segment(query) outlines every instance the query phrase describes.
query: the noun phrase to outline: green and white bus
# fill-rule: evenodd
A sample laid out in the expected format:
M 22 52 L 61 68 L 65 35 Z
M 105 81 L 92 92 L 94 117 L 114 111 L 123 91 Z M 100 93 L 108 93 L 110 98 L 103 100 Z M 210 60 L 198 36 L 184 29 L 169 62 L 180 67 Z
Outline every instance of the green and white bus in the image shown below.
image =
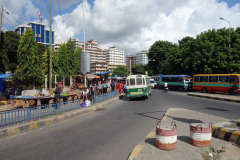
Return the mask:
M 127 92 L 126 96 L 129 97 L 130 97 L 130 99 L 138 97 L 145 97 L 147 100 L 150 94 L 151 96 L 151 86 L 150 77 L 149 77 L 145 75 L 130 75 L 132 76 L 128 76 L 126 80 L 127 90 Z

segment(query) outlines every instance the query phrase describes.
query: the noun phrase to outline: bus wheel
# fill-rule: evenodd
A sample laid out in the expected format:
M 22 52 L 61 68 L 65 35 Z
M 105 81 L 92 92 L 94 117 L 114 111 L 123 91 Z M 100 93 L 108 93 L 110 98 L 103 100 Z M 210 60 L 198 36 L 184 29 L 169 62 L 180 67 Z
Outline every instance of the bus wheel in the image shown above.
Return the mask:
M 228 92 L 231 96 L 233 92 L 233 90 L 231 89 L 229 89 Z
M 179 87 L 179 91 L 183 91 L 183 88 L 181 87 Z
M 133 100 L 132 96 L 131 98 L 130 96 L 130 100 Z
M 203 88 L 202 91 L 203 93 L 207 93 L 207 91 L 208 93 L 207 88 Z

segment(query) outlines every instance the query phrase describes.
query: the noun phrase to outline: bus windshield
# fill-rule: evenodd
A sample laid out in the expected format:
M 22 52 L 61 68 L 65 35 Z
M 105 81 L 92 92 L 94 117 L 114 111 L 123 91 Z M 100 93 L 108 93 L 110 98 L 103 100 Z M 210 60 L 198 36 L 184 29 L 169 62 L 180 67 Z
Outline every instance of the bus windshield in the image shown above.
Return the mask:
M 184 80 L 185 83 L 188 83 L 193 81 L 191 77 L 185 77 Z

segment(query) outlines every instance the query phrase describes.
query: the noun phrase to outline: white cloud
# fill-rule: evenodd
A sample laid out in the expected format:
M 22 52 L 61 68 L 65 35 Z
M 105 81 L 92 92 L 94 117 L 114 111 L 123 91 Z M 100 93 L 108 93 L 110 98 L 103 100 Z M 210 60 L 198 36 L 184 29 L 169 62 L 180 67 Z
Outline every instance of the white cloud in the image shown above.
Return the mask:
M 126 54 L 133 54 L 142 50 L 148 50 L 151 45 L 156 41 L 161 40 L 166 40 L 174 43 L 186 36 L 196 37 L 196 35 L 206 30 L 216 28 L 228 27 L 227 21 L 221 21 L 218 17 L 223 17 L 227 19 L 231 22 L 231 27 L 235 28 L 240 26 L 239 18 L 240 16 L 240 3 L 230 8 L 229 8 L 225 2 L 218 3 L 216 0 L 170 0 L 147 0 L 149 1 L 141 0 L 95 0 L 93 8 L 85 2 L 84 7 L 86 31 L 86 39 L 97 39 L 98 43 L 101 48 L 106 48 L 111 46 L 115 46 L 119 49 L 124 50 Z M 66 27 L 66 32 L 69 37 L 78 37 L 81 32 L 82 34 L 82 5 L 80 4 L 70 13 L 63 15 L 64 24 Z M 60 41 L 65 40 L 60 17 L 54 17 L 54 22 L 57 31 L 56 38 Z
M 36 17 L 39 11 L 39 9 L 33 5 L 31 0 L 7 0 L 0 0 L 0 4 L 4 6 L 3 7 L 5 11 L 3 11 L 3 14 L 8 18 L 11 23 L 3 17 L 3 26 L 6 28 L 10 28 L 6 26 L 12 25 L 11 24 L 12 22 L 15 27 L 20 24 L 27 24 L 24 22 L 29 22 L 29 18 L 34 17 Z M 11 15 L 9 15 L 5 12 L 7 12 Z M 13 17 L 15 18 L 12 18 Z

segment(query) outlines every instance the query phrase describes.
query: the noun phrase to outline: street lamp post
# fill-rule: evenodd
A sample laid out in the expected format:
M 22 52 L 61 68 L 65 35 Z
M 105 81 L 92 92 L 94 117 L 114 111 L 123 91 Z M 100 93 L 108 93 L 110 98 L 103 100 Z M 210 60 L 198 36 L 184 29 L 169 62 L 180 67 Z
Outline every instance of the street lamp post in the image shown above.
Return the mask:
M 229 24 L 229 38 L 230 42 L 229 45 L 229 49 L 231 46 L 231 42 L 230 35 L 231 37 L 230 30 L 230 22 L 227 20 L 221 17 L 219 18 L 222 20 L 224 20 L 228 22 Z

